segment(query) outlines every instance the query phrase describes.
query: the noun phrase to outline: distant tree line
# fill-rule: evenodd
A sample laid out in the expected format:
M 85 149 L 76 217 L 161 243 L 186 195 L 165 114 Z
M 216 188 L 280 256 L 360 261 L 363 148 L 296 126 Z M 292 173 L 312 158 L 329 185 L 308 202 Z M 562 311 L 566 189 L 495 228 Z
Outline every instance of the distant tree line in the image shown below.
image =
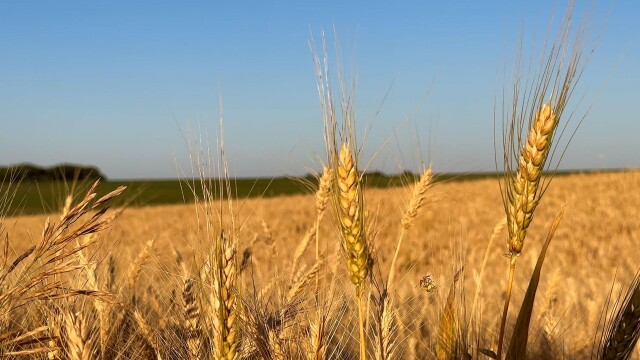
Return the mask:
M 27 163 L 23 163 L 0 168 L 0 181 L 7 181 L 11 179 L 23 181 L 48 181 L 71 180 L 94 180 L 99 178 L 106 180 L 106 176 L 96 167 L 92 166 L 84 166 L 72 164 L 60 164 L 50 167 L 42 167 Z

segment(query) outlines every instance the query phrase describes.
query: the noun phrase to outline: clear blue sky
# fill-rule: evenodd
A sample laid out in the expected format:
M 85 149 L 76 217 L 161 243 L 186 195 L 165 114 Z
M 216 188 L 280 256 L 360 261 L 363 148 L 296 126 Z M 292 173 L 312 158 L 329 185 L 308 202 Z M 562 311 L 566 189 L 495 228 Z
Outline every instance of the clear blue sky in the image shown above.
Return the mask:
M 270 176 L 305 173 L 324 160 L 321 117 L 311 56 L 308 44 L 310 30 L 317 38 L 322 27 L 332 36 L 335 25 L 346 59 L 354 65 L 358 73 L 357 112 L 361 126 L 370 126 L 365 157 L 380 150 L 371 167 L 386 171 L 418 167 L 420 160 L 433 163 L 437 171 L 474 171 L 494 169 L 493 144 L 493 98 L 502 86 L 497 77 L 505 58 L 511 58 L 522 26 L 527 34 L 543 34 L 551 13 L 561 14 L 563 1 L 414 1 L 392 2 L 339 1 L 290 2 L 74 1 L 0 1 L 0 165 L 22 162 L 50 165 L 62 162 L 98 165 L 110 178 L 164 178 L 177 176 L 176 162 L 186 168 L 188 150 L 182 134 L 203 125 L 210 143 L 214 144 L 219 95 L 223 103 L 226 148 L 232 173 L 239 176 Z M 597 53 L 587 67 L 580 90 L 594 106 L 570 146 L 561 168 L 612 168 L 640 166 L 640 120 L 636 106 L 640 101 L 640 3 L 633 0 L 597 3 L 592 22 L 597 30 L 604 24 Z

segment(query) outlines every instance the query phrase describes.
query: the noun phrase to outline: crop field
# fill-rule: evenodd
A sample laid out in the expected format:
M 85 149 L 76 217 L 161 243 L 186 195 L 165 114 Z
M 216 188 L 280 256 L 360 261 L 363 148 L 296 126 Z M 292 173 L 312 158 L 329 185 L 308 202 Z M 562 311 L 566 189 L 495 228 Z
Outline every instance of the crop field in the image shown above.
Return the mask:
M 514 279 L 513 304 L 520 304 L 543 242 L 556 213 L 564 205 L 567 210 L 550 246 L 542 276 L 531 327 L 532 348 L 541 358 L 550 354 L 588 354 L 598 331 L 598 324 L 608 298 L 630 283 L 638 267 L 640 224 L 637 204 L 640 200 L 640 171 L 576 174 L 555 178 L 530 227 L 527 249 L 519 259 L 519 271 Z M 442 313 L 455 273 L 464 267 L 456 306 L 461 327 L 477 327 L 488 347 L 496 341 L 508 265 L 505 228 L 498 225 L 504 216 L 498 183 L 495 178 L 459 182 L 441 181 L 428 188 L 425 203 L 408 231 L 398 260 L 397 284 L 393 291 L 397 325 L 395 337 L 405 345 L 398 349 L 400 358 L 432 357 Z M 167 205 L 125 209 L 85 252 L 96 262 L 98 280 L 108 276 L 109 269 L 115 269 L 115 283 L 128 282 L 132 266 L 138 266 L 134 286 L 116 295 L 127 311 L 140 312 L 160 353 L 170 352 L 177 338 L 173 328 L 184 321 L 185 274 L 175 259 L 178 252 L 186 269 L 196 269 L 202 250 L 214 243 L 203 226 L 202 209 L 194 205 Z M 268 316 L 282 316 L 288 324 L 280 333 L 283 351 L 295 351 L 300 344 L 285 333 L 306 328 L 317 312 L 307 304 L 313 301 L 313 292 L 306 291 L 288 299 L 297 280 L 316 267 L 314 238 L 301 247 L 317 219 L 314 195 L 293 196 L 239 200 L 234 203 L 239 254 L 250 254 L 238 276 L 249 308 Z M 335 257 L 341 234 L 336 232 L 335 215 L 323 216 L 318 233 L 320 259 L 324 258 L 305 287 L 314 287 L 316 279 L 324 281 L 335 274 L 337 280 L 331 295 L 331 307 L 322 310 L 328 314 L 327 326 L 331 328 L 331 347 L 347 358 L 358 337 L 350 328 L 358 320 L 353 316 L 352 289 L 341 254 Z M 372 189 L 367 192 L 367 205 L 376 230 L 373 236 L 375 279 L 388 272 L 401 224 L 401 216 L 411 197 L 411 186 L 386 189 Z M 39 241 L 46 215 L 5 218 L 5 227 L 12 236 L 11 254 L 19 254 Z M 144 339 L 123 333 L 132 353 L 140 355 L 148 350 Z M 84 326 L 99 328 L 98 319 L 78 317 Z M 426 289 L 419 280 L 430 274 L 435 289 Z M 92 300 L 81 300 L 72 306 L 93 308 Z M 282 313 L 288 306 L 296 309 L 291 315 Z M 82 282 L 91 281 L 88 273 L 82 272 Z M 516 314 L 514 305 L 510 320 L 514 321 Z M 133 303 L 124 302 L 129 297 L 136 297 Z M 323 297 L 330 290 L 322 286 Z M 51 214 L 53 220 L 60 214 Z

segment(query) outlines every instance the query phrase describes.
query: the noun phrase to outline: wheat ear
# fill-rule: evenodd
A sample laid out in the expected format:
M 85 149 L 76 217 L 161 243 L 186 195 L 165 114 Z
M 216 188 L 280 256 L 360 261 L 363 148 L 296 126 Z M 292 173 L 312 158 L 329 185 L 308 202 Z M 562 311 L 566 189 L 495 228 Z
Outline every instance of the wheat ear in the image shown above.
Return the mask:
M 344 246 L 347 252 L 347 262 L 350 278 L 359 291 L 367 278 L 368 278 L 371 266 L 371 260 L 365 234 L 364 217 L 362 209 L 362 204 L 363 200 L 359 178 L 351 151 L 347 145 L 343 144 L 339 156 L 339 163 L 337 169 L 337 183 L 339 191 L 339 218 L 344 242 Z
M 192 277 L 188 268 L 184 262 L 181 255 L 174 249 L 176 261 L 181 270 L 183 284 L 182 291 L 184 323 L 183 325 L 185 332 L 188 355 L 190 360 L 200 359 L 200 354 L 202 350 L 201 336 L 202 332 L 200 321 L 201 315 L 195 288 L 196 283 Z
M 508 189 L 508 197 L 507 216 L 509 236 L 508 246 L 511 255 L 516 256 L 520 254 L 525 238 L 527 229 L 531 222 L 535 210 L 540 199 L 539 185 L 543 169 L 550 150 L 553 134 L 558 124 L 556 115 L 549 104 L 544 104 L 538 113 L 529 132 L 526 143 L 522 148 L 518 163 L 518 169 Z
M 146 265 L 153 252 L 154 247 L 156 239 L 155 238 L 148 241 L 145 245 L 144 249 L 138 255 L 132 264 L 129 266 L 126 279 L 120 291 L 121 294 L 125 294 L 128 292 L 133 291 L 138 280 L 142 272 L 142 270 Z
M 160 345 L 157 338 L 155 333 L 145 319 L 138 309 L 133 311 L 133 316 L 136 323 L 140 332 L 144 338 L 152 348 L 157 360 L 162 360 L 160 353 Z
M 322 175 L 319 180 L 318 189 L 316 193 L 316 201 L 315 203 L 317 214 L 315 226 L 316 257 L 316 261 L 320 258 L 319 249 L 319 229 L 320 223 L 329 201 L 334 178 L 334 174 L 333 170 L 329 167 L 324 167 Z
M 326 317 L 322 317 L 322 318 L 311 321 L 309 325 L 309 342 L 307 352 L 307 359 L 312 360 L 320 360 L 325 359 L 326 354 L 325 333 L 325 328 Z
M 376 360 L 389 360 L 395 358 L 396 343 L 397 337 L 397 323 L 393 311 L 393 306 L 392 299 L 386 291 L 382 294 L 380 303 L 378 305 L 378 322 L 375 337 L 376 344 L 375 351 L 375 356 Z
M 320 260 L 309 270 L 301 276 L 295 282 L 291 287 L 287 293 L 286 298 L 287 304 L 294 300 L 297 296 L 301 294 L 317 276 L 324 261 Z
M 95 331 L 85 320 L 82 312 L 75 313 L 68 309 L 64 309 L 60 314 L 61 319 L 59 324 L 62 335 L 60 340 L 64 342 L 62 346 L 65 357 L 71 360 L 90 360 L 96 356 L 96 342 Z
M 237 295 L 236 260 L 236 251 L 230 239 L 229 239 L 222 230 L 216 252 L 216 258 L 214 262 L 215 272 L 213 277 L 214 283 L 214 301 L 213 305 L 215 313 L 214 322 L 214 348 L 215 358 L 220 359 L 229 360 L 237 358 L 238 332 L 238 327 L 236 322 L 238 313 Z
M 186 340 L 190 359 L 198 359 L 200 355 L 202 345 L 200 339 L 200 309 L 198 305 L 194 289 L 195 283 L 191 278 L 185 276 L 183 283 L 182 296 L 184 303 L 184 326 L 187 338 Z
M 431 166 L 422 173 L 422 174 L 419 180 L 414 187 L 412 196 L 409 203 L 408 207 L 403 215 L 401 222 L 401 227 L 393 259 L 392 260 L 387 281 L 387 288 L 392 289 L 395 272 L 395 265 L 400 252 L 401 245 L 403 241 L 405 232 L 412 224 L 417 215 L 419 209 L 423 206 L 426 195 L 426 192 L 432 183 L 433 177 Z
M 612 323 L 606 332 L 606 337 L 601 352 L 600 359 L 605 360 L 621 360 L 630 358 L 640 335 L 640 277 L 637 277 L 630 288 Z

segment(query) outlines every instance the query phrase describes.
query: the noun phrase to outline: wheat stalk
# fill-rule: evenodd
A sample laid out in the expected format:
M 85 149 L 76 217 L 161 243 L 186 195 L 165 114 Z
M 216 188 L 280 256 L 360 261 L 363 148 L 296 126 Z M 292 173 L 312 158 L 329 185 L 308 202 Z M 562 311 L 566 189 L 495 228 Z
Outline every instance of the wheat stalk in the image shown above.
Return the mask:
M 459 348 L 458 327 L 459 327 L 456 310 L 456 289 L 457 283 L 463 274 L 464 267 L 459 270 L 455 274 L 449 291 L 444 309 L 439 322 L 437 335 L 438 337 L 435 350 L 436 354 L 436 359 L 441 360 L 452 360 L 457 358 Z
M 315 299 L 316 315 L 310 320 L 309 327 L 309 341 L 306 347 L 307 359 L 324 359 L 325 353 L 325 329 L 326 315 L 321 313 L 321 307 L 319 296 L 319 280 L 316 272 L 313 276 L 315 279 Z M 315 253 L 316 265 L 320 264 L 320 224 L 328 204 L 331 198 L 332 188 L 334 184 L 335 174 L 332 168 L 328 166 L 323 168 L 323 172 L 318 181 L 318 188 L 315 195 L 316 219 L 314 226 L 313 236 L 315 237 Z
M 90 242 L 83 244 L 78 241 L 81 237 L 88 236 L 108 228 L 111 221 L 106 219 L 107 207 L 102 206 L 124 191 L 125 187 L 120 187 L 95 201 L 97 184 L 97 180 L 77 204 L 65 206 L 64 214 L 58 223 L 53 223 L 47 218 L 39 242 L 21 254 L 8 265 L 8 235 L 5 239 L 2 264 L 0 271 L 0 320 L 11 314 L 13 318 L 17 314 L 16 310 L 21 307 L 26 308 L 31 303 L 38 300 L 51 300 L 68 298 L 79 295 L 98 296 L 105 296 L 104 292 L 88 289 L 72 289 L 59 276 L 85 268 L 84 264 L 77 264 L 76 254 L 89 246 Z M 41 334 L 49 329 L 45 326 L 29 331 L 20 330 L 0 333 L 0 353 L 5 356 L 18 355 L 28 355 L 45 352 L 54 355 L 54 349 L 45 345 L 50 339 L 45 339 Z M 40 344 L 40 347 L 31 347 L 35 344 Z
M 346 251 L 348 269 L 352 283 L 356 286 L 356 291 L 360 336 L 360 359 L 364 360 L 366 356 L 365 329 L 365 305 L 363 301 L 363 287 L 370 274 L 372 262 L 367 242 L 364 220 L 364 213 L 362 207 L 364 201 L 359 177 L 354 158 L 349 147 L 343 143 L 339 154 L 336 174 L 338 213 L 339 221 L 343 238 L 343 245 Z
M 391 292 L 395 275 L 395 265 L 397 261 L 406 230 L 412 225 L 414 220 L 417 215 L 419 209 L 423 206 L 426 195 L 426 192 L 432 183 L 433 177 L 431 166 L 422 173 L 422 174 L 419 180 L 414 187 L 411 199 L 401 221 L 401 227 L 393 259 L 392 260 L 387 280 L 387 287 Z
M 507 189 L 507 226 L 509 234 L 508 247 L 511 257 L 503 315 L 501 322 L 500 335 L 497 354 L 500 359 L 502 347 L 502 337 L 504 333 L 508 311 L 517 256 L 519 255 L 522 249 L 527 231 L 541 197 L 539 190 L 541 175 L 550 150 L 554 131 L 558 123 L 557 118 L 551 106 L 547 102 L 538 112 L 531 126 L 525 145 L 522 147 L 518 162 L 518 169 Z
M 515 269 L 516 261 L 522 249 L 526 235 L 526 231 L 530 224 L 535 210 L 541 198 L 540 184 L 541 176 L 551 148 L 553 135 L 558 123 L 558 119 L 549 103 L 545 103 L 537 113 L 531 126 L 525 143 L 521 150 L 518 162 L 518 169 L 507 188 L 507 202 L 506 206 L 507 228 L 509 233 L 508 248 L 511 256 L 505 301 L 501 323 L 497 354 L 500 359 L 502 348 L 502 339 L 506 323 Z
M 533 70 L 532 81 L 527 84 L 528 88 L 521 92 L 521 80 L 519 76 L 519 63 L 516 64 L 516 70 L 511 98 L 511 104 L 506 105 L 504 115 L 509 114 L 504 143 L 505 184 L 501 189 L 507 220 L 507 225 L 509 236 L 507 245 L 511 256 L 505 300 L 498 341 L 497 358 L 501 359 L 504 333 L 515 269 L 516 260 L 522 250 L 528 228 L 533 218 L 536 209 L 549 183 L 541 184 L 541 177 L 549 158 L 554 152 L 554 138 L 560 119 L 582 73 L 584 61 L 582 54 L 583 29 L 578 30 L 573 38 L 572 24 L 575 1 L 570 0 L 560 26 L 555 33 L 556 37 L 550 47 L 545 43 L 542 56 L 537 70 Z M 522 131 L 529 131 L 524 140 Z M 544 104 L 545 96 L 551 99 Z M 511 171 L 515 164 L 517 171 Z

